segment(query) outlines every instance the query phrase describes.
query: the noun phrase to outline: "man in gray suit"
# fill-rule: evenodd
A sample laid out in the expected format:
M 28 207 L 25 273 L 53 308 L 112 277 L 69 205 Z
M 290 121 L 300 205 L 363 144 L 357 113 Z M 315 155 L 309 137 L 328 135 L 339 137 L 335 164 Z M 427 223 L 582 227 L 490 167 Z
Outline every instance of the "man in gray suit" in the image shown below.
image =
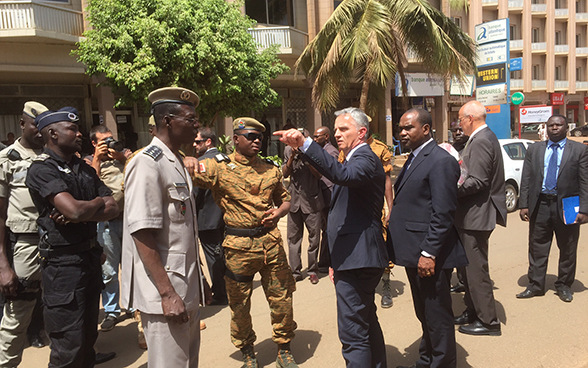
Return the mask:
M 558 277 L 555 283 L 556 292 L 562 301 L 571 302 L 573 298 L 570 288 L 575 277 L 577 250 L 580 224 L 588 222 L 588 146 L 566 139 L 568 128 L 566 118 L 561 115 L 552 115 L 547 122 L 546 127 L 549 140 L 531 145 L 526 154 L 523 169 L 519 204 L 521 220 L 530 222 L 529 233 L 529 252 L 528 287 L 522 292 L 517 294 L 517 298 L 525 299 L 545 295 L 545 279 L 549 253 L 554 231 L 560 251 Z M 562 199 L 572 196 L 579 196 L 579 212 L 573 224 L 564 224 L 563 213 Z
M 459 110 L 459 121 L 463 129 L 464 134 L 470 137 L 462 153 L 462 158 L 468 170 L 468 176 L 458 191 L 458 205 L 455 222 L 469 262 L 464 279 L 466 290 L 464 298 L 467 307 L 463 314 L 455 318 L 455 324 L 461 325 L 458 330 L 462 333 L 476 335 L 501 335 L 500 321 L 497 316 L 492 281 L 489 274 L 488 259 L 488 240 L 497 223 L 506 227 L 506 214 L 505 179 L 501 147 L 495 135 L 485 123 L 486 113 L 485 107 L 479 101 L 470 101 Z
M 198 221 L 198 236 L 206 258 L 212 285 L 211 289 L 213 294 L 212 305 L 227 305 L 228 302 L 224 277 L 226 269 L 222 245 L 224 238 L 224 229 L 225 227 L 222 210 L 218 207 L 214 201 L 211 191 L 199 188 L 195 186 L 193 190 L 195 196 L 197 217 Z M 221 152 L 216 148 L 217 142 L 217 135 L 209 128 L 200 128 L 194 143 L 196 157 L 200 160 L 209 158 L 213 158 Z

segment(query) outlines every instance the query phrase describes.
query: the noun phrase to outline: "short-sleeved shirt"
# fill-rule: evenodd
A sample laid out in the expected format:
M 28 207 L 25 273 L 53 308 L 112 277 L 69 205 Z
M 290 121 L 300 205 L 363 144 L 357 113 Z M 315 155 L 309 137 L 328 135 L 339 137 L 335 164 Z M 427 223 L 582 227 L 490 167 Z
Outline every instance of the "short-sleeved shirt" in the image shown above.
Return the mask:
M 200 162 L 200 173 L 195 174 L 194 183 L 199 187 L 211 190 L 216 204 L 223 210 L 225 223 L 227 227 L 250 229 L 263 226 L 261 223 L 266 211 L 285 202 L 289 202 L 291 198 L 289 193 L 283 185 L 281 171 L 276 165 L 260 159 L 256 156 L 249 158 L 236 152 L 228 156 L 229 160 L 220 162 L 215 159 L 208 159 Z M 254 252 L 263 252 L 263 244 L 254 241 L 247 237 L 238 237 L 229 235 L 225 239 L 223 246 L 235 249 L 245 249 Z M 270 232 L 279 239 L 279 230 L 276 228 Z
M 64 225 L 58 225 L 49 217 L 54 207 L 49 200 L 49 198 L 62 192 L 68 192 L 75 200 L 89 201 L 99 197 L 111 196 L 112 192 L 98 177 L 94 169 L 85 163 L 83 159 L 74 156 L 70 162 L 65 161 L 50 149 L 45 148 L 43 153 L 35 158 L 28 171 L 26 184 L 29 189 L 33 201 L 39 213 L 37 223 L 42 232 L 47 234 L 46 241 L 53 247 L 58 247 L 79 244 L 92 239 L 96 236 L 96 222 L 69 223 Z
M 37 233 L 37 223 L 38 213 L 25 182 L 28 170 L 33 160 L 42 151 L 25 148 L 20 142 L 20 137 L 14 144 L 0 152 L 0 197 L 7 198 L 8 202 L 6 226 L 14 233 Z
M 182 159 L 177 156 L 158 138 L 154 137 L 151 144 L 135 155 L 128 163 L 125 169 L 125 202 L 123 236 L 121 289 L 122 304 L 150 314 L 163 314 L 160 294 L 145 267 L 138 253 L 132 235 L 141 230 L 150 230 L 155 238 L 158 254 L 169 279 L 176 292 L 183 300 L 188 310 L 197 310 L 201 296 L 200 284 L 201 274 L 197 238 L 197 224 L 194 198 L 192 194 L 192 182 L 189 174 L 183 164 Z

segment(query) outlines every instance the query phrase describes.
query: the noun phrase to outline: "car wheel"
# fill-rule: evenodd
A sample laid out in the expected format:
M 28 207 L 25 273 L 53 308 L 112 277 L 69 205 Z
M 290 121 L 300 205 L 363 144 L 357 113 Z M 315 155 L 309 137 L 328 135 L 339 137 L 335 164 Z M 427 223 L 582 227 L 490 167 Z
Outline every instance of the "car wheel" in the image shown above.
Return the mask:
M 575 137 L 580 137 L 582 136 L 582 132 L 579 130 L 578 130 L 573 133 Z
M 515 211 L 517 207 L 518 197 L 517 191 L 513 185 L 509 183 L 506 183 L 505 187 L 506 199 L 506 204 L 507 212 L 511 212 Z

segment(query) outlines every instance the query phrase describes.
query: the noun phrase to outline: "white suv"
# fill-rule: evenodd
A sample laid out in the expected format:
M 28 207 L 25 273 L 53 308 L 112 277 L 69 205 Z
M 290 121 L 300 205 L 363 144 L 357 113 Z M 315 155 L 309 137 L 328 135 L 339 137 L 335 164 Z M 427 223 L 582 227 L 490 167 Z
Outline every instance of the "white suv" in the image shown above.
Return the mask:
M 503 149 L 502 155 L 503 157 L 506 186 L 505 184 L 506 196 L 506 204 L 508 212 L 512 212 L 517 209 L 523 165 L 527 149 L 531 144 L 535 143 L 535 141 L 524 139 L 498 139 Z

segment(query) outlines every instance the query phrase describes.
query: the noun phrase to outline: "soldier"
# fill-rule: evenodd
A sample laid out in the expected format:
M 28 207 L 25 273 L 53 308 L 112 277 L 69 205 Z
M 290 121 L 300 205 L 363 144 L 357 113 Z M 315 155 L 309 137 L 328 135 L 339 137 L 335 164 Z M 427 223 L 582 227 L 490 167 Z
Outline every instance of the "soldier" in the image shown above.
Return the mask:
M 170 87 L 156 90 L 150 93 L 151 108 L 157 127 L 152 143 L 128 160 L 124 178 L 125 200 L 121 289 L 121 301 L 126 307 L 140 310 L 148 351 L 149 368 L 168 367 L 197 367 L 200 342 L 199 303 L 204 302 L 198 246 L 195 204 L 192 194 L 192 181 L 182 162 L 179 150 L 182 144 L 191 144 L 196 136 L 199 125 L 195 110 L 200 98 L 193 92 L 184 88 Z
M 20 123 L 22 135 L 14 144 L 0 152 L 0 290 L 7 299 L 0 329 L 0 367 L 15 367 L 20 364 L 27 331 L 41 286 L 41 270 L 37 261 L 39 240 L 36 221 L 38 214 L 25 183 L 27 171 L 34 158 L 42 152 L 43 139 L 34 122 L 35 117 L 48 109 L 38 102 L 30 101 L 25 103 Z M 11 266 L 8 259 L 14 255 Z
M 102 288 L 101 263 L 102 248 L 96 242 L 96 222 L 109 220 L 118 214 L 118 207 L 111 195 L 111 191 L 100 181 L 94 170 L 75 154 L 81 150 L 82 136 L 78 129 L 77 109 L 64 108 L 56 112 L 47 111 L 36 117 L 35 122 L 42 134 L 45 144 L 44 152 L 35 158 L 28 171 L 26 183 L 39 214 L 37 221 L 40 235 L 39 246 L 39 256 L 42 261 L 43 289 L 45 328 L 51 340 L 50 368 L 65 367 L 92 368 L 95 363 L 95 352 L 93 347 L 98 335 L 97 330 L 100 294 Z
M 192 168 L 196 167 L 200 173 L 195 173 L 194 182 L 197 186 L 211 190 L 216 203 L 223 210 L 226 227 L 226 235 L 223 245 L 227 269 L 225 279 L 230 308 L 232 312 L 231 335 L 233 344 L 243 352 L 244 367 L 258 367 L 253 347 L 256 337 L 252 327 L 250 312 L 252 287 L 252 280 L 258 271 L 261 275 L 261 280 L 271 311 L 271 320 L 273 327 L 273 340 L 279 347 L 276 363 L 277 367 L 298 368 L 290 352 L 290 342 L 293 338 L 296 325 L 293 319 L 292 300 L 295 284 L 283 246 L 281 235 L 277 225 L 279 219 L 288 213 L 290 206 L 290 196 L 282 183 L 282 172 L 270 161 L 261 161 L 258 156 L 265 127 L 254 118 L 239 118 L 233 121 L 234 134 L 233 138 L 236 152 L 230 155 L 219 154 L 213 159 L 209 159 L 199 163 L 197 167 L 195 159 L 185 160 Z

